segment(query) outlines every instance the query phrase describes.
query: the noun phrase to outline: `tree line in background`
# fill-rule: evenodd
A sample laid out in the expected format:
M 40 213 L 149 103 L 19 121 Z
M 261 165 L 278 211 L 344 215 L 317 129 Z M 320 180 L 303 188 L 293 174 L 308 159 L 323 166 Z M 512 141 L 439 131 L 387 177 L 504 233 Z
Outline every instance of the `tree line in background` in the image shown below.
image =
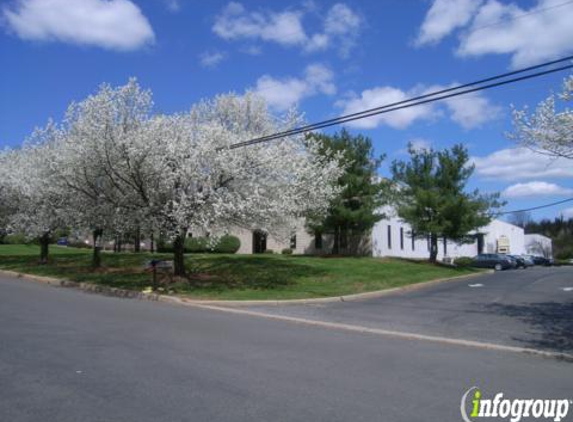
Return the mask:
M 573 259 L 573 218 L 565 219 L 561 217 L 553 220 L 545 219 L 538 221 L 530 221 L 525 227 L 525 233 L 539 233 L 551 238 L 553 242 L 553 249 L 555 258 L 560 259 Z

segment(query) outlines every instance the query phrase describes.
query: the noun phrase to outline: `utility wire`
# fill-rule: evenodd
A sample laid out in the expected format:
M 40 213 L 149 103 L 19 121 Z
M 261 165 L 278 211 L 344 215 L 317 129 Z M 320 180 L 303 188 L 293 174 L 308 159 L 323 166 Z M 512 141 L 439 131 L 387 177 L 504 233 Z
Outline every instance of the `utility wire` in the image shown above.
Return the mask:
M 449 88 L 441 90 L 404 100 L 346 115 L 295 128 L 291 130 L 281 132 L 232 144 L 228 148 L 233 149 L 266 142 L 284 137 L 340 124 L 373 116 L 445 99 L 521 81 L 568 69 L 573 68 L 573 63 L 563 66 L 514 78 L 510 79 L 506 79 L 492 84 L 483 85 L 483 83 L 506 78 L 510 76 L 549 66 L 555 64 L 571 60 L 573 56 L 567 56 L 567 57 L 514 71 Z M 458 90 L 468 87 L 475 86 L 480 84 L 481 86 L 461 91 Z
M 527 212 L 536 210 L 550 207 L 573 201 L 573 198 L 569 198 L 567 199 L 547 204 L 529 208 L 510 211 L 501 212 L 498 214 L 503 215 L 516 213 L 523 212 Z

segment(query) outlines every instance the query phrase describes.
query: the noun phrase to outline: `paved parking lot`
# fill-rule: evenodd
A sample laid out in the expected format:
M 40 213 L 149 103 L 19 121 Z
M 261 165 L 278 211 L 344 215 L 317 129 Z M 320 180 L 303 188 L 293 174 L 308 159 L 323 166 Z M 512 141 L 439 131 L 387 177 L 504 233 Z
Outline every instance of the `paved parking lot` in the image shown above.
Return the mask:
M 453 281 L 416 290 L 357 302 L 340 302 L 328 304 L 255 306 L 250 308 L 261 312 L 290 316 L 322 321 L 335 322 L 396 331 L 478 341 L 506 345 L 569 353 L 573 352 L 573 267 L 537 267 L 524 270 L 510 270 L 459 281 Z

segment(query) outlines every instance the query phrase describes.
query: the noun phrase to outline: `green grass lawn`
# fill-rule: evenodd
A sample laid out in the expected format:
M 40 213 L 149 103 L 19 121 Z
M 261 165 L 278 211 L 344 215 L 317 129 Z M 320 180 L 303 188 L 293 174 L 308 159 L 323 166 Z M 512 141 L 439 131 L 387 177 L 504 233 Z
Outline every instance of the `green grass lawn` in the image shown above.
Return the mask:
M 18 244 L 14 245 L 0 245 L 0 261 L 2 256 L 39 256 L 40 252 L 40 249 L 38 245 L 30 244 Z M 50 254 L 55 255 L 87 254 L 91 253 L 91 249 L 86 249 L 62 247 L 54 245 L 50 245 Z
M 383 259 L 363 257 L 323 257 L 268 255 L 232 255 L 195 254 L 186 256 L 191 281 L 176 281 L 168 286 L 177 294 L 200 299 L 283 299 L 316 298 L 365 292 L 396 287 L 442 278 L 468 274 L 477 270 L 468 268 L 454 268 L 396 259 Z M 134 290 L 143 290 L 151 285 L 151 275 L 143 270 L 144 262 L 152 258 L 172 259 L 170 255 L 140 253 L 103 254 L 103 268 L 97 269 L 90 268 L 91 250 L 50 247 L 51 258 L 49 265 L 38 265 L 38 247 L 26 246 L 0 245 L 0 268 L 33 274 L 59 277 L 75 281 L 81 281 Z M 168 276 L 164 276 L 164 282 L 170 281 Z

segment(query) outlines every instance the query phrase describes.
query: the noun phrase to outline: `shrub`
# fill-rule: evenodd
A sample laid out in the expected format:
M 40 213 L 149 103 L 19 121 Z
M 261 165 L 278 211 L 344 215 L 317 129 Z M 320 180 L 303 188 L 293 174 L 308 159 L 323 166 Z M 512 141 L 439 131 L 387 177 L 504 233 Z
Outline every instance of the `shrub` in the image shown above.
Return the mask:
M 459 257 L 454 260 L 454 265 L 458 267 L 469 267 L 473 265 L 473 259 L 469 257 Z
M 77 240 L 75 241 L 69 241 L 68 243 L 68 247 L 79 248 L 86 249 L 90 249 L 92 248 L 92 244 L 90 243 L 86 244 L 86 243 L 82 241 Z
M 274 254 L 274 250 L 270 249 L 267 249 L 263 252 L 266 254 Z
M 6 244 L 25 244 L 30 243 L 30 242 L 29 238 L 28 240 L 25 235 L 20 233 L 15 233 L 17 234 L 12 234 L 4 236 L 3 242 Z
M 199 253 L 212 252 L 209 248 L 208 241 L 205 237 L 192 237 L 185 240 L 185 253 Z
M 219 253 L 225 253 L 232 254 L 236 253 L 239 249 L 241 245 L 240 239 L 238 237 L 230 235 L 225 235 L 220 238 L 218 243 L 215 248 L 214 252 Z
M 293 250 L 289 248 L 284 248 L 286 249 L 282 249 L 281 254 L 286 255 L 291 255 L 293 254 Z
M 238 237 L 230 235 L 221 236 L 215 244 L 211 244 L 209 239 L 205 237 L 187 238 L 185 244 L 185 253 L 223 253 L 232 254 L 237 252 L 241 244 Z

